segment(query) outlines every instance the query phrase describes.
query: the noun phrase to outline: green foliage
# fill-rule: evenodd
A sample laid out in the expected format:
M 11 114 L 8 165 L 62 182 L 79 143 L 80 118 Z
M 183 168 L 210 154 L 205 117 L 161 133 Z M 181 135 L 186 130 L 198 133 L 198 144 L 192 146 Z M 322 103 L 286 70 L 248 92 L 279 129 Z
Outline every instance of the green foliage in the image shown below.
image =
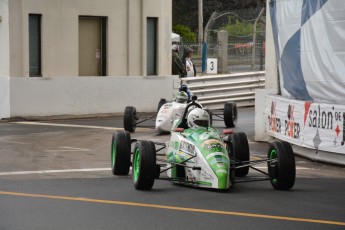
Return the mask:
M 228 24 L 222 28 L 220 29 L 225 30 L 230 34 L 228 35 L 237 36 L 245 36 L 252 35 L 253 33 L 253 22 L 249 22 L 241 21 L 238 19 L 236 19 L 234 23 Z M 260 22 L 257 26 L 257 31 L 260 31 L 261 29 L 261 24 Z M 231 21 L 233 21 L 232 19 Z
M 190 27 L 184 25 L 178 24 L 174 26 L 173 27 L 173 32 L 178 34 L 182 37 L 185 42 L 196 42 L 196 36 L 194 32 L 190 29 Z

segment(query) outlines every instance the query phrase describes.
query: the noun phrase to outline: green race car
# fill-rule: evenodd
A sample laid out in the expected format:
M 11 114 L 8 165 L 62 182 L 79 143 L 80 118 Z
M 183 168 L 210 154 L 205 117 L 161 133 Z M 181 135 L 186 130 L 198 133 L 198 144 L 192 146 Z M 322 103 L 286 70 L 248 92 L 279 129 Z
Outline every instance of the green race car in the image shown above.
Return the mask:
M 269 180 L 274 188 L 280 190 L 288 190 L 293 187 L 295 180 L 295 161 L 293 151 L 289 143 L 280 141 L 271 143 L 268 150 L 267 157 L 259 160 L 250 160 L 248 140 L 245 133 L 234 133 L 229 129 L 224 130 L 222 134 L 209 124 L 209 114 L 194 100 L 188 104 L 182 116 L 173 123 L 170 140 L 165 143 L 159 143 L 146 140 L 131 139 L 129 131 L 118 131 L 113 134 L 111 148 L 111 166 L 113 175 L 127 175 L 132 165 L 132 175 L 135 188 L 141 190 L 148 190 L 152 188 L 156 179 L 166 180 L 198 187 L 209 188 L 220 190 L 227 190 L 235 184 L 241 182 Z M 246 177 L 250 168 L 259 172 L 264 176 L 254 178 Z M 268 172 L 262 171 L 254 166 L 266 162 L 267 164 Z

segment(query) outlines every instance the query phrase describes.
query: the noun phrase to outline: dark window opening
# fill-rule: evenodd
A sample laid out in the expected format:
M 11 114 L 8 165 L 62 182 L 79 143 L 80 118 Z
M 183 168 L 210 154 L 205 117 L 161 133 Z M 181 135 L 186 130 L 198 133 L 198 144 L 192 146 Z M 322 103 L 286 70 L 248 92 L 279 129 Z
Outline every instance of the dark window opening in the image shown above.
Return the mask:
M 41 21 L 42 15 L 38 14 L 29 14 L 29 76 L 32 77 L 38 77 L 42 76 L 41 69 Z
M 147 18 L 147 75 L 157 75 L 157 22 L 157 18 Z

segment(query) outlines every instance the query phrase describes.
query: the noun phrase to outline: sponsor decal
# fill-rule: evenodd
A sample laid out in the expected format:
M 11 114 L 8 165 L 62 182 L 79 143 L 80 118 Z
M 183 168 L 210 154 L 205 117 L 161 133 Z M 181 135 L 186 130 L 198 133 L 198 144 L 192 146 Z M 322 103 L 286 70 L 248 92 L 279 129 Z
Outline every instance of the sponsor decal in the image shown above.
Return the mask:
M 174 149 L 178 150 L 179 143 L 177 142 L 179 141 L 173 141 L 172 140 L 171 145 Z
M 214 177 L 210 174 L 205 171 L 206 170 L 201 170 L 201 175 L 204 179 L 205 181 L 212 182 L 214 181 Z
M 345 106 L 343 105 L 304 101 L 275 97 L 268 97 L 267 103 L 268 107 L 266 107 L 267 121 L 266 129 L 269 134 L 275 137 L 303 147 L 325 151 L 345 154 Z
M 222 142 L 218 140 L 214 139 L 212 139 L 204 141 L 201 145 L 201 147 L 205 148 L 205 145 L 218 144 L 216 143 L 221 144 L 222 144 Z
M 209 139 L 209 137 L 210 137 L 208 133 L 204 133 L 199 136 L 199 140 L 201 141 Z
M 209 164 L 212 165 L 216 163 L 217 163 L 218 166 L 219 163 L 223 163 L 228 164 L 228 160 L 224 157 L 216 157 L 210 161 Z M 220 167 L 224 167 L 223 165 Z
M 217 167 L 222 168 L 220 167 L 225 167 L 225 164 L 223 163 L 217 163 Z
M 220 169 L 216 170 L 216 173 L 227 173 L 227 171 L 223 169 Z
M 228 158 L 228 155 L 223 152 L 215 152 L 208 154 L 206 158 L 206 160 L 208 160 L 213 157 L 223 157 Z
M 179 147 L 179 151 L 183 153 L 185 153 L 189 155 L 194 156 L 195 154 L 195 146 L 187 142 L 183 141 L 181 141 Z

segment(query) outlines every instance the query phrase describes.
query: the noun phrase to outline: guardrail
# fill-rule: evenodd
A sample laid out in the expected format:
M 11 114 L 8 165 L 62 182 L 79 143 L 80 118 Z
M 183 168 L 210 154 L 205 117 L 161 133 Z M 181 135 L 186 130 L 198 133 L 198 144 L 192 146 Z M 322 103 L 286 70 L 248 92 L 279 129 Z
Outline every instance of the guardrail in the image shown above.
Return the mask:
M 231 101 L 236 103 L 238 107 L 253 107 L 255 104 L 255 89 L 261 88 L 265 88 L 265 71 L 260 71 L 256 72 L 250 72 L 242 73 L 206 76 L 190 77 L 181 79 L 181 84 L 186 84 L 191 92 L 198 97 L 198 101 L 204 106 L 209 109 L 223 109 L 225 102 Z

